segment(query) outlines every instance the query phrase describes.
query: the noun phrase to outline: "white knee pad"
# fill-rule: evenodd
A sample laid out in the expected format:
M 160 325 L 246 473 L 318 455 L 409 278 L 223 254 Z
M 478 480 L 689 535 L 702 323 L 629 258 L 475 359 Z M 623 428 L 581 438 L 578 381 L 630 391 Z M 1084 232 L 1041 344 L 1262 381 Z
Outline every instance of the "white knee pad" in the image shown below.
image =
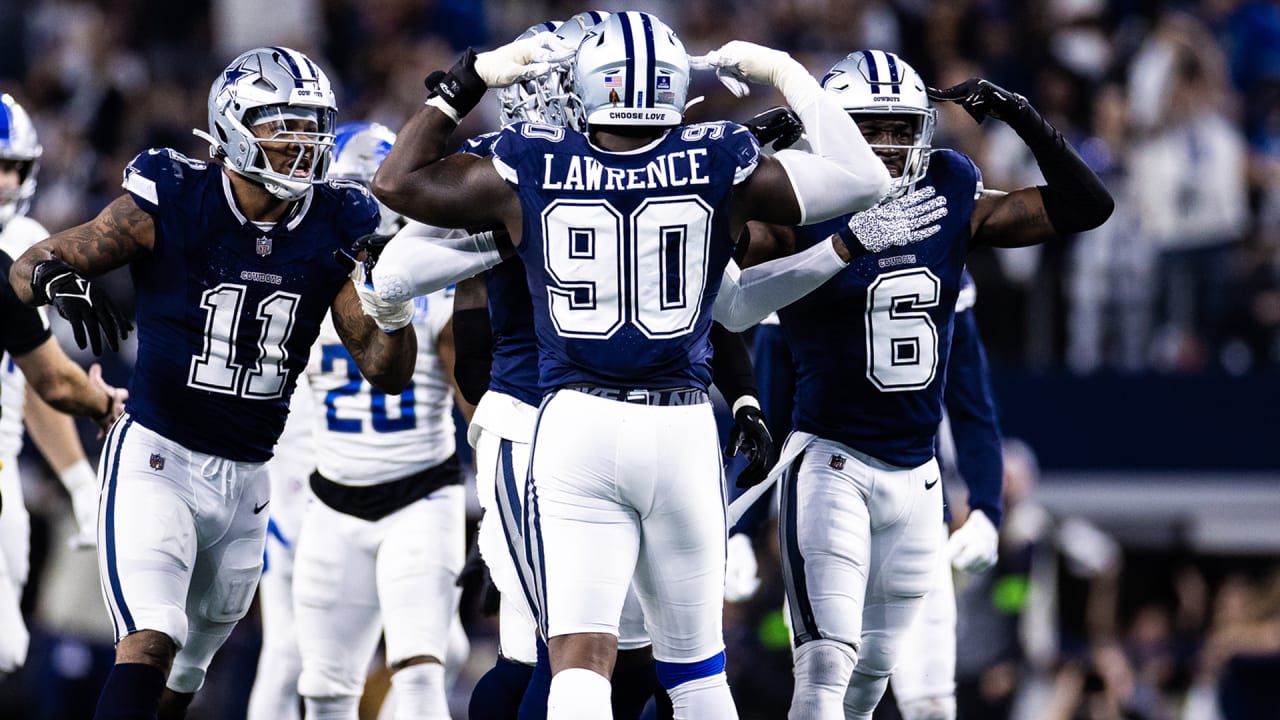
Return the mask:
M 308 697 L 304 698 L 305 708 L 305 717 L 309 720 L 357 720 L 360 696 L 330 696 L 328 697 Z
M 227 550 L 222 565 L 219 567 L 210 592 L 202 598 L 199 610 L 201 616 L 215 623 L 235 623 L 244 617 L 250 607 L 262 570 L 262 544 L 254 537 L 234 541 Z
M 394 720 L 449 720 L 449 715 L 444 667 L 437 663 L 421 663 L 401 668 L 390 677 L 395 692 L 396 702 Z
M 898 703 L 899 712 L 904 720 L 956 720 L 956 701 L 954 696 L 925 698 Z
M 599 720 L 612 717 L 611 700 L 611 687 L 609 679 L 590 670 L 579 668 L 570 668 L 561 671 L 554 676 L 551 683 L 547 704 L 547 720 Z
M 835 640 L 822 639 L 805 643 L 796 649 L 794 655 L 795 688 L 789 716 L 793 720 L 813 720 L 840 717 L 846 691 L 858 660 L 857 651 L 849 645 Z

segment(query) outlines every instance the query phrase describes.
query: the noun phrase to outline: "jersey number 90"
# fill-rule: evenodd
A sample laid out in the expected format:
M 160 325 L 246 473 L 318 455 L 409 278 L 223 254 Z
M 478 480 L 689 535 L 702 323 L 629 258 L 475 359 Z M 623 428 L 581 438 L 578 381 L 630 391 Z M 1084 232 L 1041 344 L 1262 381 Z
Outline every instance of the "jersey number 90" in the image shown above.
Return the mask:
M 649 199 L 625 216 L 606 200 L 557 200 L 545 208 L 541 218 L 550 317 L 561 337 L 606 339 L 629 321 L 647 337 L 657 339 L 680 336 L 693 328 L 701 309 L 702 291 L 706 278 L 713 210 L 697 195 Z

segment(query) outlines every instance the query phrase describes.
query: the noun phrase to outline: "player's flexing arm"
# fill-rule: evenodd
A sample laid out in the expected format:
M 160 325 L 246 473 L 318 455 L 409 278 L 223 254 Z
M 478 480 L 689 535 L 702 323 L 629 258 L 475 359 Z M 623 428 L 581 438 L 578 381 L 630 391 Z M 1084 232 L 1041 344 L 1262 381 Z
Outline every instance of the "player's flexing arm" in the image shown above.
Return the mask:
M 1056 128 L 1046 121 L 1023 96 L 1003 89 L 983 79 L 973 78 L 951 88 L 927 90 L 932 100 L 956 102 L 980 123 L 989 116 L 1005 122 L 1028 145 L 1046 181 L 1045 185 L 1008 192 L 984 190 L 977 202 L 969 223 L 974 241 L 998 247 L 1017 247 L 1036 244 L 1058 235 L 1082 232 L 1102 225 L 1114 210 L 1114 201 L 1107 189 Z

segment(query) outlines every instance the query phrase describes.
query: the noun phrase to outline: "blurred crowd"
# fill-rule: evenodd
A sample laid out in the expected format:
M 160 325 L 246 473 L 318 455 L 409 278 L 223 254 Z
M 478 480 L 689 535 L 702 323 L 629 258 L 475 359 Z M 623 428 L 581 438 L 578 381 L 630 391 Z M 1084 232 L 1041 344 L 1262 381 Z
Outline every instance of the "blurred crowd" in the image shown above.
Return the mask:
M 44 149 L 33 216 L 55 231 L 85 221 L 119 193 L 120 170 L 142 148 L 165 145 L 202 159 L 208 150 L 190 131 L 205 126 L 209 83 L 228 60 L 250 46 L 279 43 L 303 50 L 325 67 L 337 85 L 341 120 L 372 119 L 396 128 L 423 102 L 425 73 L 450 65 L 460 49 L 500 44 L 538 21 L 567 17 L 583 9 L 640 9 L 656 13 L 677 29 L 691 53 L 702 53 L 736 37 L 786 49 L 818 74 L 850 50 L 872 47 L 900 52 L 936 88 L 978 75 L 1024 95 L 1077 146 L 1117 198 L 1117 211 L 1103 227 L 1067 242 L 1020 250 L 974 252 L 970 262 L 982 296 L 975 310 L 995 361 L 1076 372 L 1243 373 L 1280 366 L 1280 0 L 644 0 L 595 4 L 550 0 L 0 0 L 0 90 L 12 92 L 33 115 Z M 1007 511 L 1000 565 L 960 590 L 959 691 L 963 718 L 1236 720 L 1280 717 L 1273 679 L 1280 676 L 1280 573 L 1264 561 L 1210 562 L 1178 554 L 1135 556 L 1080 519 L 1053 517 L 1035 502 L 1035 453 L 1014 441 L 1007 452 Z M 97 594 L 93 556 L 66 550 L 63 500 L 42 484 L 30 495 L 38 539 L 27 606 L 34 617 L 32 658 L 23 684 L 0 683 L 0 717 L 80 718 L 110 657 L 110 629 Z M 784 717 L 790 673 L 775 542 L 768 533 L 757 543 L 763 583 L 754 601 L 727 608 L 730 674 L 744 719 Z M 988 188 L 1019 187 L 1041 181 L 1026 147 L 1001 123 L 978 124 L 954 106 L 941 108 L 935 145 L 958 148 L 976 159 Z M 209 683 L 224 683 L 193 709 L 192 718 L 238 718 L 256 654 L 256 628 L 246 621 L 225 649 Z M 744 119 L 782 99 L 769 91 L 735 101 L 709 76 L 696 76 L 691 96 L 706 95 L 689 117 Z M 495 127 L 497 103 L 467 117 L 459 138 Z M 472 611 L 467 623 L 478 638 L 493 631 L 490 622 Z M 31 714 L 10 715 L 22 701 Z

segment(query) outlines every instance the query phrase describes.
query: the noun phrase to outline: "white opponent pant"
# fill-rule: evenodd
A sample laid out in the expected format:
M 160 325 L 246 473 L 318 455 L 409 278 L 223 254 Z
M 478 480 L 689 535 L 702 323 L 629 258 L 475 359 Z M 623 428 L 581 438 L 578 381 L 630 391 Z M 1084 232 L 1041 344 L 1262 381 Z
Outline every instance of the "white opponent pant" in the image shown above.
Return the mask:
M 477 495 L 484 514 L 479 529 L 478 542 L 481 555 L 501 596 L 499 623 L 499 646 L 503 657 L 532 666 L 536 661 L 536 625 L 533 592 L 535 580 L 524 553 L 523 519 L 527 470 L 536 410 L 509 396 L 489 391 L 480 402 L 489 404 L 483 417 L 492 421 L 484 425 L 473 425 L 471 433 L 475 441 Z M 644 614 L 632 588 L 627 595 L 619 625 L 619 650 L 646 648 L 651 642 L 644 625 Z M 475 422 L 481 422 L 482 415 L 478 408 Z M 520 404 L 522 408 L 506 408 L 511 404 Z M 503 412 L 503 418 L 495 417 L 495 412 Z M 528 426 L 524 428 L 513 427 L 513 423 Z
M 25 662 L 29 638 L 21 612 L 20 604 L 29 569 L 29 545 L 30 521 L 24 502 L 18 461 L 15 456 L 0 457 L 0 562 L 0 673 L 14 670 Z
M 108 432 L 99 473 L 104 486 L 100 502 L 97 550 L 104 597 L 114 623 L 117 640 L 142 629 L 156 630 L 169 636 L 179 648 L 166 686 L 176 692 L 193 693 L 201 686 L 211 658 L 249 608 L 260 575 L 268 516 L 269 483 L 263 463 L 236 462 L 190 450 L 143 426 L 126 414 Z
M 651 406 L 625 403 L 564 389 L 545 400 L 536 427 L 528 484 L 524 525 L 525 553 L 536 580 L 533 589 L 545 638 L 577 633 L 619 634 L 619 621 L 632 579 L 652 637 L 653 655 L 660 662 L 687 663 L 705 660 L 723 651 L 722 611 L 726 548 L 725 492 L 716 427 L 710 403 L 680 406 Z
M 302 668 L 297 689 L 305 697 L 361 696 L 368 664 L 385 629 L 386 661 L 390 667 L 420 655 L 444 660 L 460 594 L 455 584 L 465 556 L 465 522 L 464 487 L 453 484 L 373 522 L 338 512 L 313 497 L 307 505 L 297 545 L 294 572 L 294 606 Z
M 914 614 L 936 578 L 938 559 L 945 536 L 938 466 L 934 459 L 912 470 L 889 466 L 833 441 L 817 438 L 791 466 L 781 480 L 779 527 L 784 576 L 794 644 L 798 647 L 810 641 L 829 640 L 852 646 L 858 655 L 846 702 L 846 710 L 869 713 L 882 695 Z M 797 677 L 796 699 L 807 692 Z

